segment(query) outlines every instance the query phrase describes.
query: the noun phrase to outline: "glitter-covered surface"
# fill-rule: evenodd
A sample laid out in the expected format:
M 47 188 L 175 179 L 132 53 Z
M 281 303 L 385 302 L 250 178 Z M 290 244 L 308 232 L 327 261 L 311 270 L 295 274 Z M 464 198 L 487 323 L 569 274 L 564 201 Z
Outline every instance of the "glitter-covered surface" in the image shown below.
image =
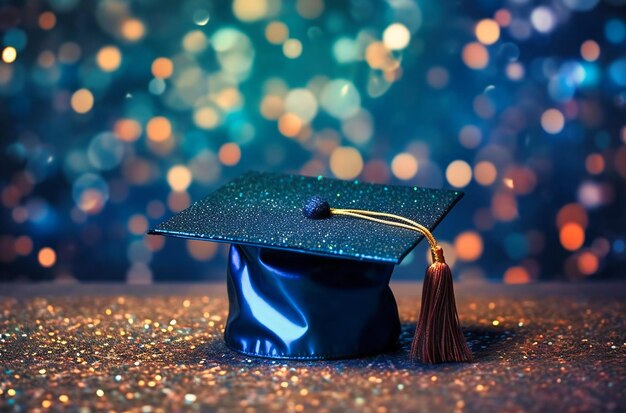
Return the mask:
M 224 411 L 236 409 L 248 411 L 355 411 L 380 412 L 428 411 L 438 412 L 463 411 L 624 411 L 626 407 L 625 326 L 624 321 L 626 288 L 623 284 L 535 285 L 517 286 L 457 284 L 456 288 L 462 322 L 476 363 L 429 366 L 412 364 L 407 360 L 408 346 L 417 312 L 419 287 L 415 284 L 394 284 L 404 325 L 401 350 L 371 358 L 326 362 L 292 362 L 250 358 L 227 350 L 221 336 L 228 308 L 223 285 L 184 285 L 128 286 L 0 285 L 0 411 L 45 409 L 88 411 Z
M 402 259 L 423 237 L 417 232 L 347 217 L 335 216 L 325 219 L 311 219 L 303 216 L 302 209 L 311 197 L 318 195 L 327 200 L 332 208 L 350 208 L 392 213 L 414 220 L 431 229 L 437 225 L 462 196 L 462 192 L 447 190 L 422 188 L 411 186 L 377 185 L 355 181 L 344 181 L 320 177 L 314 178 L 295 175 L 249 172 L 229 183 L 158 226 L 152 233 L 189 238 L 194 238 L 253 245 L 365 260 L 399 263 Z

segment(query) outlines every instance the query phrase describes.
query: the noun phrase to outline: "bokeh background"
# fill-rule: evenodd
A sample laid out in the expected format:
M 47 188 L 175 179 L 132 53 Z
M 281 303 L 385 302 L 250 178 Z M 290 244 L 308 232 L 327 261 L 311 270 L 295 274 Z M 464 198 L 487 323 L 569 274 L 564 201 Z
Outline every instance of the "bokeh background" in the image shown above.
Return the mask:
M 251 169 L 397 184 L 460 188 L 467 195 L 435 233 L 447 243 L 447 255 L 460 279 L 524 283 L 545 279 L 567 280 L 623 278 L 626 272 L 626 33 L 625 0 L 484 1 L 458 2 L 422 0 L 283 1 L 275 0 L 160 0 L 28 0 L 0 3 L 0 220 L 0 276 L 2 280 L 123 281 L 131 283 L 223 279 L 227 248 L 221 244 L 146 236 L 146 230 L 243 172 Z M 423 248 L 417 248 L 397 270 L 395 278 L 421 279 L 426 259 Z

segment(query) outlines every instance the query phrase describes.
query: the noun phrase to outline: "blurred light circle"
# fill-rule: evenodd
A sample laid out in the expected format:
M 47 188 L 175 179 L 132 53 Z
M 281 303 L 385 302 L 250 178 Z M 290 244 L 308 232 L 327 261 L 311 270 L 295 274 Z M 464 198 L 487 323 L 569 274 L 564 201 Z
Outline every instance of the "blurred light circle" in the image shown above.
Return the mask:
M 56 252 L 52 248 L 48 247 L 43 247 L 45 248 L 40 249 L 38 253 L 38 261 L 41 266 L 45 268 L 53 267 L 56 262 L 57 258 Z
M 284 101 L 281 96 L 270 94 L 266 94 L 262 100 L 260 110 L 262 115 L 267 119 L 273 120 L 278 118 L 284 111 Z
M 159 57 L 152 62 L 151 69 L 152 75 L 158 78 L 166 79 L 172 76 L 174 69 L 173 63 L 171 59 L 164 57 Z
M 556 23 L 556 17 L 551 9 L 545 6 L 540 6 L 532 10 L 530 19 L 533 26 L 538 32 L 543 33 L 548 33 L 552 31 Z
M 268 5 L 267 0 L 235 0 L 232 4 L 233 12 L 238 19 L 244 22 L 251 22 L 259 20 L 264 18 L 268 12 Z
M 458 188 L 462 188 L 468 185 L 471 180 L 472 176 L 472 170 L 469 164 L 462 160 L 457 160 L 450 163 L 446 169 L 446 178 L 449 183 L 453 186 Z
M 203 31 L 199 30 L 192 30 L 185 35 L 182 41 L 183 48 L 188 52 L 193 53 L 197 53 L 201 52 L 207 48 L 208 44 L 208 40 L 206 36 Z
M 386 28 L 383 33 L 383 42 L 386 47 L 391 50 L 401 50 L 407 47 L 409 43 L 411 38 L 411 34 L 407 28 L 407 27 L 400 23 L 393 23 Z
M 221 173 L 221 168 L 219 160 L 215 153 L 207 149 L 206 149 L 199 152 L 190 162 L 190 169 L 194 180 L 204 184 L 216 182 L 219 178 Z
M 601 52 L 600 47 L 596 41 L 592 40 L 587 40 L 581 44 L 580 53 L 584 60 L 591 62 L 596 61 L 599 57 Z
M 489 54 L 486 48 L 482 44 L 475 42 L 467 44 L 462 51 L 462 60 L 469 68 L 477 70 L 485 68 L 489 62 Z
M 167 204 L 169 209 L 174 212 L 179 212 L 187 208 L 191 203 L 191 199 L 187 191 L 172 191 L 168 196 L 167 200 Z
M 350 63 L 356 61 L 358 58 L 358 50 L 357 43 L 353 39 L 346 37 L 340 37 L 334 42 L 333 47 L 333 55 L 336 61 L 340 63 Z
M 427 83 L 432 87 L 436 89 L 443 89 L 448 85 L 449 81 L 449 73 L 444 67 L 436 66 L 429 69 L 427 73 Z
M 612 43 L 617 44 L 623 42 L 626 38 L 626 25 L 620 20 L 614 18 L 607 21 L 605 25 L 604 32 L 607 39 Z
M 481 161 L 476 164 L 474 168 L 474 177 L 477 182 L 481 185 L 486 186 L 490 185 L 494 183 L 497 176 L 497 171 L 493 163 L 486 161 Z
M 579 271 L 584 275 L 588 276 L 593 274 L 598 271 L 599 265 L 599 261 L 596 255 L 589 251 L 585 251 L 578 256 L 577 262 Z
M 203 129 L 213 129 L 218 125 L 220 121 L 220 117 L 218 112 L 213 108 L 208 106 L 198 108 L 194 111 L 193 118 L 195 124 L 199 127 Z
M 346 138 L 356 145 L 362 145 L 370 141 L 373 133 L 373 117 L 367 110 L 361 110 L 353 116 L 344 119 L 341 125 L 342 132 L 346 135 Z
M 133 214 L 128 220 L 127 224 L 129 232 L 135 235 L 144 235 L 148 229 L 148 222 L 145 216 L 141 214 Z
M 495 194 L 492 198 L 491 207 L 491 212 L 494 217 L 498 220 L 506 222 L 511 221 L 517 217 L 518 213 L 517 202 L 515 198 L 512 194 L 504 192 L 500 192 Z
M 88 112 L 92 109 L 94 102 L 94 98 L 92 93 L 87 89 L 80 89 L 72 94 L 70 103 L 72 108 L 75 112 L 80 114 L 84 114 Z
M 96 59 L 99 66 L 103 71 L 107 72 L 111 72 L 117 70 L 121 64 L 122 60 L 122 56 L 120 50 L 115 46 L 105 46 L 100 49 L 96 55 Z
M 560 241 L 562 245 L 566 250 L 573 251 L 578 250 L 584 244 L 585 238 L 585 234 L 583 228 L 579 225 L 575 223 L 566 223 L 560 230 L 559 235 Z
M 15 48 L 11 46 L 8 46 L 3 49 L 2 54 L 2 59 L 4 63 L 8 63 L 8 64 L 12 63 L 16 60 L 17 56 L 17 52 Z
M 224 71 L 240 80 L 245 80 L 249 74 L 251 69 L 254 57 L 254 50 L 251 42 L 248 36 L 242 32 L 236 29 L 226 27 L 218 30 L 211 36 L 211 44 L 217 53 L 217 57 L 220 64 Z
M 530 282 L 530 275 L 528 271 L 524 267 L 520 266 L 515 266 L 507 269 L 504 274 L 503 280 L 505 284 L 525 284 Z
M 114 126 L 114 132 L 117 137 L 121 140 L 129 142 L 133 142 L 139 138 L 142 132 L 142 128 L 140 123 L 133 119 L 119 119 Z
M 166 140 L 170 137 L 172 133 L 172 129 L 170 121 L 166 118 L 161 116 L 157 116 L 149 120 L 146 127 L 146 132 L 149 139 L 156 142 L 161 142 Z
M 605 163 L 604 158 L 602 154 L 596 153 L 592 153 L 587 156 L 585 160 L 585 166 L 587 170 L 590 174 L 597 175 L 603 172 L 605 168 Z
M 500 36 L 500 27 L 497 22 L 491 19 L 483 19 L 477 23 L 475 29 L 475 33 L 477 40 L 485 45 L 490 45 L 495 43 L 499 40 Z
M 296 0 L 296 9 L 299 15 L 307 19 L 314 19 L 320 16 L 324 9 L 324 0 Z
M 96 214 L 102 210 L 109 197 L 109 192 L 107 183 L 99 175 L 92 173 L 87 173 L 80 176 L 72 185 L 72 196 L 74 201 L 80 210 L 89 214 Z
M 576 11 L 586 11 L 590 10 L 596 6 L 599 0 L 563 0 L 563 3 L 569 8 Z
M 415 176 L 418 170 L 418 162 L 416 158 L 410 153 L 405 152 L 397 155 L 393 158 L 391 165 L 391 170 L 394 175 L 399 179 L 404 180 L 409 180 Z
M 281 44 L 287 40 L 289 33 L 288 27 L 283 22 L 275 21 L 270 23 L 266 26 L 265 33 L 266 39 L 271 43 L 277 45 Z
M 218 153 L 219 160 L 226 166 L 233 166 L 239 163 L 241 156 L 241 150 L 239 146 L 235 143 L 226 143 L 221 146 Z
M 81 56 L 81 50 L 80 46 L 76 43 L 72 42 L 65 42 L 60 46 L 58 55 L 59 61 L 67 64 L 71 64 L 76 62 Z
M 474 261 L 481 257 L 483 250 L 483 242 L 481 237 L 476 231 L 467 231 L 460 234 L 455 238 L 454 243 L 456 254 L 458 259 L 464 261 Z
M 547 110 L 542 114 L 541 119 L 541 124 L 543 128 L 547 133 L 552 134 L 558 134 L 564 129 L 565 119 L 562 113 L 557 109 L 552 108 Z
M 187 250 L 190 256 L 196 260 L 201 261 L 208 261 L 212 259 L 215 255 L 217 251 L 218 245 L 217 243 L 198 240 L 187 240 L 186 244 Z
M 171 188 L 175 191 L 184 191 L 188 188 L 192 181 L 192 176 L 190 170 L 186 166 L 182 165 L 177 165 L 172 167 L 168 170 L 167 177 L 167 181 Z
M 290 90 L 285 99 L 285 110 L 296 115 L 306 123 L 310 123 L 312 119 L 316 116 L 318 109 L 317 101 L 314 95 L 310 90 L 303 88 Z
M 279 117 L 278 122 L 278 129 L 284 136 L 292 138 L 297 136 L 302 130 L 304 125 L 300 117 L 294 114 L 290 113 L 285 113 Z
M 124 154 L 124 143 L 120 140 L 113 133 L 105 132 L 97 135 L 92 139 L 87 149 L 87 156 L 91 164 L 96 168 L 102 170 L 109 170 L 118 166 L 122 159 Z
M 613 82 L 619 86 L 626 86 L 626 58 L 622 58 L 615 61 L 610 65 L 608 70 L 610 78 Z
M 607 203 L 612 197 L 612 187 L 597 182 L 589 181 L 585 181 L 580 186 L 578 190 L 578 201 L 587 208 L 591 209 L 596 208 Z
M 327 83 L 323 88 L 321 94 L 320 103 L 323 109 L 336 118 L 343 119 L 354 115 L 360 110 L 361 100 L 360 94 L 353 83 L 344 79 L 337 79 Z
M 121 26 L 121 33 L 124 38 L 129 41 L 132 42 L 138 41 L 144 37 L 146 31 L 145 26 L 141 20 L 134 18 L 129 18 L 124 21 Z
M 287 39 L 283 44 L 283 52 L 285 56 L 289 58 L 294 59 L 300 56 L 302 52 L 302 44 L 299 40 L 295 39 Z
M 338 178 L 347 180 L 356 178 L 361 172 L 363 168 L 363 160 L 358 150 L 351 147 L 337 147 L 332 153 L 330 157 L 330 168 L 333 174 Z
M 482 140 L 482 132 L 477 126 L 473 125 L 466 125 L 461 128 L 459 135 L 459 140 L 462 146 L 466 148 L 471 149 L 477 148 L 480 144 Z
M 47 11 L 40 14 L 38 20 L 39 27 L 44 30 L 50 30 L 54 28 L 56 24 L 57 21 L 56 16 L 53 12 L 49 11 Z

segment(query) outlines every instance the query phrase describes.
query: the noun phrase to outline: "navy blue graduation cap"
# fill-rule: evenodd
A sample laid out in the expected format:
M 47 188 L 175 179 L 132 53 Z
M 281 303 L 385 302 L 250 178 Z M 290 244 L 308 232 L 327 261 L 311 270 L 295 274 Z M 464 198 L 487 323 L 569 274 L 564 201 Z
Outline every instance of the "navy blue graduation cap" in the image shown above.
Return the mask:
M 236 179 L 157 226 L 149 233 L 231 244 L 227 272 L 229 314 L 225 330 L 225 342 L 231 349 L 248 355 L 284 359 L 325 359 L 348 358 L 377 354 L 394 348 L 398 342 L 400 323 L 396 303 L 388 284 L 394 267 L 425 237 L 429 242 L 434 263 L 427 269 L 422 296 L 422 306 L 410 356 L 427 363 L 471 360 L 471 354 L 463 337 L 455 304 L 451 273 L 442 252 L 431 232 L 463 195 L 456 191 L 405 186 L 382 185 L 317 177 L 251 172 Z

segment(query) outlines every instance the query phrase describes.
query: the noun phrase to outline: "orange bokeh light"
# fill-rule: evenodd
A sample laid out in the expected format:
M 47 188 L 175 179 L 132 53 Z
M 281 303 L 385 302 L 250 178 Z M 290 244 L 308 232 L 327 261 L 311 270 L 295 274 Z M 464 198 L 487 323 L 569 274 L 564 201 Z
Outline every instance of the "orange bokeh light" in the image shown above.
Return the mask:
M 40 28 L 44 30 L 50 30 L 54 28 L 56 24 L 57 20 L 55 15 L 53 12 L 47 11 L 42 13 L 41 13 L 38 19 L 38 23 Z
M 47 268 L 52 267 L 56 262 L 57 258 L 56 253 L 52 248 L 48 247 L 44 247 L 39 251 L 38 256 L 38 261 L 41 266 Z
M 527 270 L 523 267 L 519 266 L 515 266 L 508 269 L 507 270 L 504 275 L 504 284 L 525 284 L 530 282 L 530 275 Z
M 507 193 L 498 193 L 493 196 L 491 206 L 492 212 L 495 218 L 501 221 L 510 221 L 517 217 L 517 202 L 513 196 Z
M 241 158 L 241 150 L 239 146 L 235 143 L 226 143 L 220 147 L 218 154 L 219 159 L 224 165 L 231 166 L 238 164 Z
M 468 44 L 463 48 L 462 53 L 462 60 L 469 68 L 474 69 L 482 69 L 486 67 L 489 61 L 489 55 L 487 49 L 481 43 L 473 42 Z
M 173 62 L 169 58 L 163 57 L 159 57 L 153 61 L 151 67 L 151 71 L 154 77 L 164 79 L 169 78 L 173 73 L 174 69 Z
M 579 271 L 585 275 L 591 275 L 596 273 L 599 267 L 599 261 L 597 256 L 591 252 L 587 251 L 582 253 L 578 257 L 577 262 Z
M 146 127 L 147 136 L 151 140 L 157 142 L 162 142 L 168 139 L 171 135 L 172 129 L 170 121 L 166 118 L 161 116 L 151 118 Z
M 593 40 L 588 40 L 583 42 L 580 49 L 580 53 L 583 59 L 590 62 L 594 61 L 598 59 L 600 55 L 600 48 L 597 42 Z
M 481 236 L 477 232 L 471 231 L 467 231 L 460 234 L 455 238 L 454 245 L 458 259 L 465 261 L 475 261 L 483 254 L 483 244 Z
M 278 129 L 284 136 L 289 137 L 294 137 L 298 135 L 301 131 L 303 127 L 303 123 L 301 119 L 297 115 L 290 113 L 286 113 L 279 117 L 278 124 Z
M 605 162 L 603 156 L 600 154 L 595 153 L 587 156 L 585 163 L 586 168 L 589 173 L 595 175 L 599 174 L 603 172 L 605 168 Z
M 566 223 L 561 229 L 559 235 L 562 246 L 566 249 L 572 251 L 578 250 L 584 243 L 585 239 L 585 235 L 584 230 L 579 224 L 575 223 Z
M 121 140 L 125 141 L 130 142 L 137 140 L 141 134 L 142 130 L 141 125 L 136 120 L 130 119 L 120 119 L 115 123 L 114 128 L 114 132 L 117 137 Z

